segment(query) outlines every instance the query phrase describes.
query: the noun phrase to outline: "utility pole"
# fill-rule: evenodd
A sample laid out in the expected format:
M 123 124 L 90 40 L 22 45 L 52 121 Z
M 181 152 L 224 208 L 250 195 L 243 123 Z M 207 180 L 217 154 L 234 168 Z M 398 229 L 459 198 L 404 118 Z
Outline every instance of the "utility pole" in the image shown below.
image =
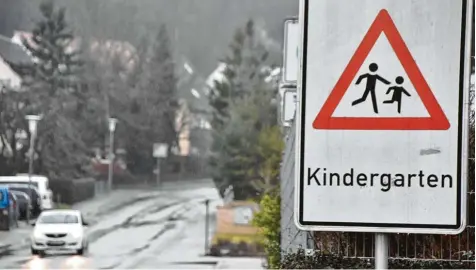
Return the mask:
M 108 160 L 109 158 L 108 175 L 108 191 L 111 192 L 112 190 L 113 177 L 114 153 L 114 134 L 116 126 L 117 120 L 118 119 L 113 118 L 109 118 L 109 155 Z
M 28 122 L 28 124 L 30 135 L 29 156 L 29 167 L 28 174 L 29 178 L 28 185 L 28 193 L 30 200 L 31 205 L 32 203 L 32 177 L 33 173 L 34 149 L 34 145 L 36 137 L 37 131 L 37 125 L 40 120 L 41 120 L 41 116 L 35 115 L 28 115 L 25 117 Z M 30 221 L 29 206 L 28 204 L 27 213 L 27 222 L 29 225 Z

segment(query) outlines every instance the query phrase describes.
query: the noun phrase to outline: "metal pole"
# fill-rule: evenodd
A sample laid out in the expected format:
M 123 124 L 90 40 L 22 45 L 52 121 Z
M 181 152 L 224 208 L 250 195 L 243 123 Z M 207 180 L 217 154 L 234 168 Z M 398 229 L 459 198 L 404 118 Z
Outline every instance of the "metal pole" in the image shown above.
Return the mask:
M 205 218 L 205 255 L 209 254 L 208 253 L 208 249 L 209 243 L 208 244 L 209 236 L 209 202 L 208 198 L 205 202 L 206 209 Z
M 109 147 L 109 159 L 108 178 L 108 190 L 111 191 L 112 191 L 113 173 L 114 151 L 114 145 L 113 147 L 114 141 L 114 131 L 110 130 Z
M 28 185 L 28 194 L 30 199 L 30 203 L 31 205 L 33 204 L 32 191 L 32 182 L 33 166 L 34 152 L 35 132 L 33 132 L 30 134 L 30 138 L 29 157 L 29 167 L 28 174 L 29 178 Z M 27 221 L 28 225 L 30 222 L 29 207 L 28 205 L 27 214 Z
M 157 187 L 159 187 L 161 183 L 160 180 L 161 182 L 160 175 L 161 172 L 160 167 L 160 158 L 157 158 L 157 168 L 156 179 L 156 183 Z
M 376 233 L 375 238 L 375 269 L 388 269 L 388 248 L 389 244 L 388 239 L 388 235 L 383 233 Z

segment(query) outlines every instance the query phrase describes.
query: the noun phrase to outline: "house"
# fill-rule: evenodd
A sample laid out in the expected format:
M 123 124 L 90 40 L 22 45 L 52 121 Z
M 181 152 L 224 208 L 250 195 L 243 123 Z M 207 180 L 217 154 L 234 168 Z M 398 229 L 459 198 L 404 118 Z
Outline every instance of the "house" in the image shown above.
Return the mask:
M 0 91 L 4 91 L 4 87 L 8 87 L 11 90 L 20 91 L 22 82 L 21 77 L 13 70 L 12 65 L 17 64 L 31 63 L 31 59 L 25 51 L 23 51 L 21 47 L 16 44 L 8 37 L 0 35 Z M 0 142 L 0 153 L 6 156 L 10 156 L 13 155 L 12 147 L 15 147 L 6 143 L 5 145 L 1 142 L 10 141 L 12 136 L 18 137 L 20 139 L 27 139 L 26 131 L 19 131 L 15 134 L 8 131 L 0 134 L 0 136 L 4 136 Z M 17 144 L 15 148 L 21 148 L 22 144 Z
M 137 62 L 136 51 L 135 47 L 128 42 L 115 40 L 95 38 L 94 37 L 86 39 L 79 37 L 75 37 L 70 44 L 68 50 L 71 51 L 78 50 L 87 51 L 90 55 L 103 64 L 110 64 L 113 58 L 117 56 L 122 66 L 126 67 L 127 70 L 131 70 Z M 22 44 L 22 40 L 25 39 L 28 41 L 32 40 L 32 34 L 24 31 L 15 31 L 11 41 L 22 47 L 26 53 L 31 54 Z M 30 42 L 32 46 L 35 43 Z
M 179 149 L 175 149 L 175 154 L 182 156 L 195 156 L 206 157 L 209 153 L 209 146 L 211 142 L 210 107 L 208 103 L 208 89 L 206 86 L 206 80 L 194 71 L 193 66 L 184 56 L 177 61 L 177 73 L 179 80 L 177 85 L 179 102 L 179 110 L 176 117 L 176 126 L 179 133 Z
M 2 85 L 6 85 L 16 89 L 19 89 L 21 85 L 21 79 L 19 75 L 12 69 L 11 64 L 30 63 L 32 61 L 28 54 L 17 44 L 10 38 L 5 36 L 0 35 L 0 82 Z

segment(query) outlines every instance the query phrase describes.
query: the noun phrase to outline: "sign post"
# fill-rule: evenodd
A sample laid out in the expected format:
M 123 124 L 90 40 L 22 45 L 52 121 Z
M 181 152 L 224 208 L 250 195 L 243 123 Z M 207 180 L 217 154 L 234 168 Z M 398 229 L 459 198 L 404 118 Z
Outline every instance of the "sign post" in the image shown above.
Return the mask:
M 299 72 L 299 54 L 300 32 L 299 24 L 297 18 L 290 18 L 285 20 L 284 25 L 284 35 L 283 58 L 283 62 L 281 82 L 285 85 L 296 85 Z
M 281 105 L 279 114 L 281 123 L 286 127 L 289 127 L 294 118 L 296 107 L 297 91 L 296 93 L 297 84 L 297 80 L 299 72 L 299 54 L 300 32 L 299 22 L 297 18 L 289 18 L 284 21 L 283 61 L 281 81 L 279 92 Z
M 158 159 L 157 160 L 156 177 L 156 183 L 157 187 L 159 187 L 161 183 L 160 174 L 161 174 L 160 165 L 161 159 L 167 157 L 168 149 L 168 145 L 164 143 L 154 143 L 153 148 L 153 157 Z
M 471 20 L 472 0 L 439 0 L 437 6 L 430 0 L 413 1 L 367 0 L 342 2 L 331 0 L 301 0 L 301 15 L 302 29 L 300 86 L 298 90 L 299 104 L 296 116 L 297 148 L 296 155 L 295 224 L 302 230 L 369 232 L 377 233 L 375 240 L 376 267 L 381 269 L 388 267 L 388 233 L 458 234 L 466 227 L 467 151 L 468 126 Z M 418 16 L 420 10 L 425 10 L 425 16 Z
M 383 233 L 376 233 L 375 238 L 375 269 L 388 269 L 388 258 L 389 240 L 388 235 Z
M 295 115 L 297 98 L 297 92 L 295 87 L 291 88 L 284 88 L 283 91 L 281 106 L 282 106 L 281 111 L 281 121 L 285 126 L 290 124 L 289 123 L 293 121 Z

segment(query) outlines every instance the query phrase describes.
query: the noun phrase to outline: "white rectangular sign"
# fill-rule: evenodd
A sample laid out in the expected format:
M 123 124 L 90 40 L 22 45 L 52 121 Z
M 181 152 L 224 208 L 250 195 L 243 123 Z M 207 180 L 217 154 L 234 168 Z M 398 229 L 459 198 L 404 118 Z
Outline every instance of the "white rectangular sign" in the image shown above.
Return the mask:
M 168 145 L 164 143 L 154 143 L 153 146 L 153 157 L 156 158 L 163 158 L 167 157 L 167 155 Z
M 465 228 L 466 220 L 467 160 L 466 156 L 467 146 L 471 18 L 472 1 L 462 0 L 318 0 L 301 0 L 301 21 L 303 26 L 301 87 L 299 94 L 300 102 L 297 114 L 296 175 L 296 225 L 302 230 L 457 234 Z
M 283 59 L 283 63 L 282 82 L 285 84 L 296 84 L 299 71 L 299 60 L 298 49 L 301 38 L 300 37 L 300 28 L 297 19 L 286 19 L 284 25 L 284 40 Z
M 284 123 L 291 122 L 294 118 L 296 109 L 296 105 L 297 93 L 296 89 L 285 89 L 283 93 L 282 111 L 281 112 L 282 118 L 282 122 Z

